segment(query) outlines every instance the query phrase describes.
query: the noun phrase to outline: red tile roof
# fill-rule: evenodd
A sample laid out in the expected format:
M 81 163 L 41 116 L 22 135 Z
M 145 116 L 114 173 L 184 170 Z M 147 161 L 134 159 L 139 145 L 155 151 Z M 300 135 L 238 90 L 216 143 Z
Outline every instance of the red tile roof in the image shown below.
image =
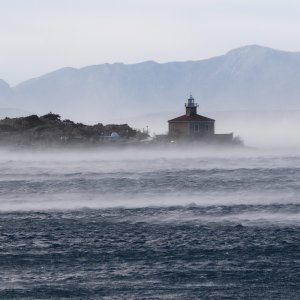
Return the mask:
M 167 122 L 183 122 L 200 121 L 216 121 L 213 119 L 207 118 L 207 117 L 196 114 L 192 114 L 194 115 L 183 115 L 173 119 L 172 119 Z

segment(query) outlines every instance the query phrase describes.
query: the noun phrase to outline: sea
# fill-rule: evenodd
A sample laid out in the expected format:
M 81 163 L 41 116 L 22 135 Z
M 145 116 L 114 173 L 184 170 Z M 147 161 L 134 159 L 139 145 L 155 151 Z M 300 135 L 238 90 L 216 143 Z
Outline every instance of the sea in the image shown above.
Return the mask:
M 296 151 L 274 151 L 255 149 L 145 149 L 67 150 L 2 150 L 0 158 L 0 299 L 300 299 L 300 154 Z

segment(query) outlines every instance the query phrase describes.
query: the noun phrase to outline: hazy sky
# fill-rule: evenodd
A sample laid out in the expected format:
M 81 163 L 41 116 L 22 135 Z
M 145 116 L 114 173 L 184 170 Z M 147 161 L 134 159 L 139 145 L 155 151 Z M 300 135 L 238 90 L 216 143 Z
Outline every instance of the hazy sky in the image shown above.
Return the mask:
M 134 63 L 149 60 L 164 62 L 177 60 L 197 60 L 225 53 L 230 49 L 250 44 L 259 44 L 285 50 L 300 51 L 300 0 L 294 0 L 104 0 L 0 0 L 0 77 L 12 85 L 29 78 L 66 66 L 81 67 L 86 65 L 117 62 Z

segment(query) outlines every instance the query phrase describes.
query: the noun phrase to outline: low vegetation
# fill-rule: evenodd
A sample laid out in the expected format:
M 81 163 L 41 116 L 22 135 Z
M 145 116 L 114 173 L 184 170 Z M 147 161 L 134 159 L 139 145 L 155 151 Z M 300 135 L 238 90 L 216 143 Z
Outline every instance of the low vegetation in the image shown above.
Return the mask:
M 59 114 L 50 113 L 42 116 L 32 115 L 26 117 L 14 118 L 6 118 L 0 121 L 0 145 L 18 145 L 22 146 L 45 145 L 63 145 L 84 144 L 97 145 L 106 144 L 112 142 L 125 142 L 142 140 L 147 137 L 146 133 L 136 130 L 125 124 L 118 125 L 114 124 L 104 125 L 100 123 L 93 125 L 85 125 L 81 123 L 76 123 L 70 120 L 62 120 Z

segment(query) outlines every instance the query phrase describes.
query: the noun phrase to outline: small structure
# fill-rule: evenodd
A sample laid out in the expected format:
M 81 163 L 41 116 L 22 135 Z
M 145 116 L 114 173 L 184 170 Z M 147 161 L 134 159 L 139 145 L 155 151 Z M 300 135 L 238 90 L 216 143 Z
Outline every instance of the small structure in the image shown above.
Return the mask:
M 115 142 L 120 140 L 121 139 L 120 135 L 116 132 L 112 132 L 110 135 L 106 135 L 100 136 L 100 140 L 102 141 L 106 141 Z
M 194 99 L 191 94 L 186 104 L 185 102 L 186 114 L 168 121 L 169 125 L 169 135 L 172 137 L 182 137 L 186 136 L 203 137 L 214 135 L 215 131 L 214 124 L 215 120 L 197 114 L 197 108 L 199 104 L 195 103 Z
M 215 120 L 198 114 L 197 113 L 198 105 L 191 94 L 188 101 L 185 105 L 186 113 L 183 115 L 168 121 L 169 127 L 169 137 L 173 139 L 188 138 L 194 140 L 201 140 L 217 142 L 225 143 L 229 143 L 233 141 L 233 133 L 227 134 L 215 134 Z

